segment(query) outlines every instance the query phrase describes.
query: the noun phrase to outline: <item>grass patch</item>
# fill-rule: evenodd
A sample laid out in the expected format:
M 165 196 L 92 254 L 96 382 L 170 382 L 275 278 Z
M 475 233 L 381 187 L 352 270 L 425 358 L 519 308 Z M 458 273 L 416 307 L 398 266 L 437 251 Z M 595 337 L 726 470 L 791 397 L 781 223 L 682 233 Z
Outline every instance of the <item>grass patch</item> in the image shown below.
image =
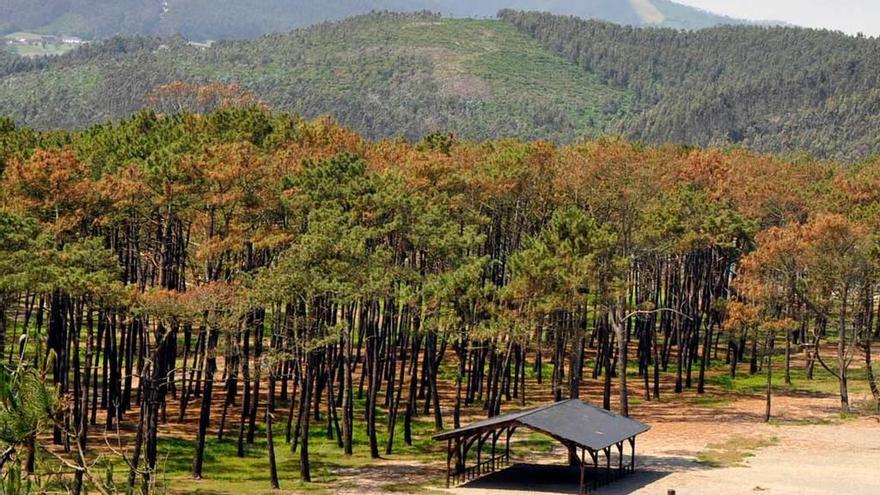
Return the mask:
M 535 432 L 518 430 L 511 439 L 511 456 L 514 458 L 527 458 L 530 454 L 550 452 L 558 443 L 553 439 L 543 434 Z M 503 444 L 498 445 L 503 449 Z
M 549 383 L 552 379 L 554 369 L 554 365 L 547 360 L 541 364 L 541 379 L 543 383 Z M 525 372 L 527 380 L 537 380 L 538 376 L 538 372 L 533 362 L 529 362 L 526 367 Z M 584 370 L 590 370 L 589 365 L 587 365 Z
M 754 455 L 753 451 L 775 445 L 778 441 L 778 437 L 773 437 L 767 438 L 757 437 L 735 436 L 723 442 L 707 445 L 705 449 L 697 454 L 697 458 L 698 462 L 711 467 L 736 467 L 745 466 L 745 460 Z
M 246 493 L 251 494 L 274 493 L 269 486 L 269 468 L 264 425 L 259 425 L 254 444 L 247 446 L 245 457 L 237 457 L 237 423 L 234 428 L 227 428 L 227 436 L 221 441 L 213 434 L 206 439 L 203 480 L 193 480 L 190 473 L 195 445 L 194 440 L 177 437 L 164 437 L 160 439 L 159 452 L 162 464 L 160 479 L 170 494 L 213 494 Z M 304 483 L 300 477 L 299 451 L 293 452 L 290 445 L 285 442 L 284 403 L 279 403 L 279 419 L 274 426 L 277 467 L 282 491 L 323 494 L 336 493 L 344 481 L 335 473 L 344 469 L 368 469 L 379 466 L 377 461 L 371 458 L 369 452 L 369 441 L 362 423 L 356 417 L 356 426 L 353 431 L 353 456 L 344 456 L 336 441 L 328 435 L 326 416 L 322 415 L 321 421 L 311 427 L 309 445 L 312 483 Z M 403 417 L 398 419 L 392 456 L 383 456 L 388 437 L 386 417 L 380 410 L 377 415 L 378 439 L 383 458 L 407 459 L 427 463 L 440 459 L 446 446 L 433 441 L 433 423 L 430 417 L 415 418 L 413 422 L 413 446 L 404 445 L 403 436 Z M 355 411 L 363 411 L 363 401 L 356 401 Z
M 190 474 L 191 464 L 195 445 L 194 441 L 177 437 L 165 437 L 160 440 L 161 479 L 169 494 L 191 495 L 241 493 L 255 494 L 274 493 L 269 486 L 269 471 L 264 427 L 260 425 L 254 443 L 248 447 L 245 457 L 237 457 L 236 431 L 230 431 L 224 440 L 218 441 L 216 436 L 210 436 L 206 443 L 203 480 L 193 480 Z M 369 455 L 369 442 L 362 423 L 356 421 L 353 440 L 354 455 L 347 457 L 343 455 L 335 440 L 328 436 L 325 422 L 312 426 L 309 446 L 313 483 L 302 483 L 299 474 L 299 456 L 285 441 L 283 420 L 275 424 L 275 450 L 282 491 L 290 491 L 322 494 L 335 492 L 352 481 L 337 474 L 340 470 L 377 468 L 381 465 Z M 413 423 L 413 446 L 404 445 L 402 416 L 398 422 L 393 455 L 384 457 L 384 446 L 388 439 L 384 414 L 377 410 L 380 449 L 384 458 L 414 460 L 425 464 L 441 460 L 445 454 L 445 445 L 431 440 L 434 433 L 431 417 L 416 418 Z M 511 440 L 511 457 L 526 458 L 531 454 L 551 451 L 556 444 L 553 439 L 535 432 L 520 429 Z M 432 481 L 407 481 L 383 484 L 380 490 L 390 493 L 414 493 L 435 495 L 440 493 Z M 362 401 L 356 401 L 355 411 L 363 410 Z M 484 454 L 488 454 L 491 446 L 487 443 L 484 447 Z M 503 438 L 497 448 L 503 449 Z
M 873 415 L 880 413 L 880 404 L 872 398 L 867 400 L 857 401 L 852 405 L 852 409 L 858 413 L 862 414 Z
M 392 493 L 435 495 L 442 495 L 446 493 L 437 489 L 430 483 L 398 482 L 382 485 L 380 488 L 383 492 Z
M 776 426 L 801 426 L 824 425 L 832 425 L 841 424 L 839 420 L 834 418 L 815 417 L 811 418 L 791 419 L 785 419 L 771 418 L 769 424 Z
M 784 382 L 784 356 L 775 356 L 773 362 L 773 393 L 788 392 L 833 395 L 839 394 L 838 379 L 817 363 L 814 368 L 812 379 L 808 379 L 805 370 L 802 366 L 792 366 L 790 370 L 792 384 L 787 386 Z M 766 375 L 763 370 L 751 375 L 748 372 L 748 363 L 740 363 L 736 378 L 731 378 L 727 372 L 706 376 L 707 383 L 718 386 L 726 391 L 738 394 L 764 394 L 766 390 Z M 848 376 L 850 394 L 860 394 L 868 391 L 866 369 L 854 366 L 849 369 Z M 724 371 L 728 367 L 722 364 Z

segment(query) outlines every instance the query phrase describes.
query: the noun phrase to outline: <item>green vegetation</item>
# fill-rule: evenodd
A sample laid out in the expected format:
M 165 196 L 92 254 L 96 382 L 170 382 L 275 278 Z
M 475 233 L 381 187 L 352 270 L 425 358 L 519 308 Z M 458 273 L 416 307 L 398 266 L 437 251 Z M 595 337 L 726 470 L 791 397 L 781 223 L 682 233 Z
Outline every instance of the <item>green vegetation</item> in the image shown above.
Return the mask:
M 265 427 L 261 426 L 258 430 L 255 441 L 244 457 L 237 457 L 235 431 L 226 439 L 218 441 L 214 435 L 206 440 L 204 480 L 192 480 L 192 453 L 196 444 L 192 438 L 165 437 L 160 440 L 159 449 L 162 474 L 160 481 L 171 493 L 180 494 L 212 493 L 270 493 L 266 483 L 266 477 L 269 467 L 265 453 L 266 447 Z M 300 482 L 299 452 L 292 452 L 290 445 L 283 442 L 275 447 L 279 477 L 285 490 L 303 490 L 312 493 L 333 493 L 339 479 L 335 473 L 341 470 L 368 470 L 379 466 L 369 455 L 367 434 L 361 429 L 356 430 L 353 440 L 354 456 L 341 456 L 335 439 L 328 438 L 326 426 L 314 425 L 311 430 L 309 449 L 312 457 L 313 483 L 309 484 Z M 401 446 L 389 459 L 403 459 L 416 464 L 433 462 L 442 456 L 443 446 L 431 441 L 432 425 L 425 421 L 415 421 L 413 433 L 417 440 L 413 446 Z M 430 471 L 426 467 L 419 477 L 425 477 Z M 278 427 L 278 434 L 283 434 L 283 427 Z M 402 435 L 402 426 L 398 434 Z
M 736 144 L 767 152 L 790 153 L 811 152 L 817 156 L 842 160 L 856 160 L 880 152 L 880 128 L 875 118 L 880 98 L 873 78 L 880 68 L 876 52 L 880 40 L 849 36 L 835 32 L 803 29 L 727 26 L 692 32 L 665 30 L 643 30 L 545 14 L 502 11 L 501 17 L 542 42 L 547 48 L 562 55 L 612 85 L 635 94 L 635 112 L 619 122 L 621 131 L 633 139 L 649 142 L 671 142 L 702 146 Z
M 790 371 L 792 385 L 786 385 L 779 374 L 772 387 L 776 393 L 802 393 L 826 395 L 834 395 L 838 390 L 838 385 L 836 377 L 816 363 L 813 372 L 813 377 L 808 380 L 806 370 L 801 366 L 793 366 Z M 738 394 L 763 394 L 766 390 L 766 377 L 760 373 L 752 374 L 739 373 L 735 379 L 722 372 L 708 379 L 710 383 L 724 390 Z M 862 366 L 852 368 L 850 372 L 851 390 L 856 394 L 869 393 L 866 369 Z M 784 356 L 773 356 L 775 370 L 780 370 L 784 369 Z M 723 366 L 718 368 L 724 370 Z
M 575 2 L 556 0 L 482 0 L 478 2 L 462 0 L 325 0 L 319 3 L 307 0 L 170 0 L 164 2 L 145 0 L 42 0 L 36 4 L 27 0 L 6 0 L 0 7 L 0 34 L 21 30 L 53 34 L 76 35 L 88 38 L 102 38 L 119 34 L 137 35 L 180 34 L 195 40 L 237 39 L 257 37 L 261 35 L 377 11 L 411 12 L 428 10 L 455 17 L 492 17 L 502 8 L 513 7 L 525 10 L 545 11 L 635 25 L 660 25 L 678 28 L 696 29 L 718 24 L 742 22 L 664 0 L 582 0 Z
M 27 59 L 0 54 L 0 114 L 40 129 L 77 128 L 128 116 L 153 102 L 151 96 L 162 86 L 173 82 L 235 84 L 273 108 L 313 118 L 326 115 L 372 139 L 403 136 L 414 141 L 436 131 L 476 140 L 512 137 L 568 143 L 602 134 L 621 134 L 640 142 L 716 146 L 738 145 L 761 151 L 796 156 L 806 153 L 842 161 L 855 162 L 880 152 L 880 125 L 874 117 L 880 107 L 874 76 L 880 69 L 874 54 L 880 41 L 829 32 L 793 28 L 721 27 L 692 32 L 658 29 L 643 30 L 569 17 L 502 11 L 501 21 L 444 18 L 429 14 L 375 14 L 246 41 L 223 41 L 205 47 L 176 38 L 116 38 L 88 46 L 59 57 Z
M 254 442 L 244 457 L 237 457 L 235 432 L 220 442 L 213 436 L 206 440 L 204 480 L 193 480 L 191 474 L 192 458 L 195 442 L 192 438 L 166 437 L 160 438 L 159 449 L 161 472 L 160 483 L 169 493 L 182 495 L 244 493 L 271 493 L 266 484 L 266 473 L 269 468 L 265 454 L 266 448 L 265 426 L 260 424 Z M 336 438 L 328 437 L 326 425 L 313 425 L 310 437 L 310 454 L 315 459 L 312 463 L 313 477 L 312 483 L 303 483 L 300 479 L 299 454 L 291 450 L 290 445 L 283 443 L 275 448 L 282 489 L 320 494 L 333 493 L 351 479 L 351 472 L 359 472 L 368 477 L 370 470 L 382 468 L 381 464 L 369 456 L 369 438 L 363 429 L 356 429 L 352 439 L 354 454 L 350 456 L 340 456 Z M 394 453 L 382 458 L 392 461 L 406 461 L 409 476 L 420 481 L 391 481 L 381 485 L 380 490 L 392 493 L 421 493 L 436 494 L 441 480 L 435 464 L 445 456 L 445 445 L 433 441 L 433 424 L 425 418 L 414 421 L 412 433 L 415 441 L 412 446 L 402 444 Z M 517 432 L 511 443 L 511 454 L 514 459 L 527 459 L 536 453 L 549 452 L 558 443 L 544 435 L 525 430 Z M 379 418 L 382 439 L 387 437 L 386 424 L 387 419 L 384 414 Z M 356 403 L 356 410 L 363 410 L 365 404 L 362 400 Z M 403 436 L 403 426 L 398 424 L 398 439 Z M 124 465 L 119 464 L 115 471 L 125 473 Z M 287 409 L 286 404 L 279 403 L 279 411 Z M 337 473 L 349 473 L 343 480 Z M 283 431 L 283 427 L 277 427 L 279 436 Z
M 442 495 L 447 493 L 447 492 L 435 489 L 434 490 L 432 484 L 421 483 L 402 482 L 398 483 L 391 483 L 383 485 L 379 488 L 383 491 L 390 493 L 420 494 L 431 495 Z
M 0 38 L 0 50 L 3 44 L 8 44 L 5 48 L 22 57 L 40 57 L 57 55 L 61 55 L 70 51 L 75 48 L 75 44 L 65 43 L 60 39 L 53 37 L 45 40 L 39 33 L 15 32 Z
M 876 345 L 880 280 L 880 160 L 852 166 L 808 159 L 789 160 L 748 151 L 647 146 L 604 137 L 568 145 L 510 139 L 474 142 L 437 132 L 414 144 L 403 139 L 369 140 L 326 119 L 312 121 L 269 110 L 241 87 L 177 83 L 152 94 L 151 104 L 166 112 L 142 111 L 127 119 L 70 132 L 37 132 L 0 118 L 0 355 L 12 363 L 7 374 L 32 377 L 36 393 L 26 405 L 0 400 L 11 433 L 0 437 L 0 453 L 34 462 L 21 471 L 14 462 L 0 468 L 5 483 L 32 482 L 70 492 L 250 492 L 282 487 L 331 493 L 378 466 L 380 458 L 403 459 L 413 477 L 382 481 L 389 492 L 431 487 L 445 446 L 431 437 L 455 425 L 552 400 L 584 396 L 620 414 L 655 408 L 670 414 L 723 415 L 731 391 L 766 394 L 765 422 L 778 417 L 772 395 L 799 392 L 784 385 L 786 349 L 820 349 L 826 373 L 815 367 L 812 383 L 791 366 L 793 387 L 815 387 L 813 394 L 836 401 L 843 419 L 862 410 L 849 394 L 869 390 L 875 405 L 880 402 L 871 349 Z M 700 458 L 712 465 L 733 465 L 771 440 L 735 438 L 707 449 Z M 512 442 L 514 459 L 552 448 L 554 439 L 523 431 Z M 498 36 L 490 21 L 449 21 L 425 16 L 447 31 L 471 22 Z M 441 66 L 451 73 L 474 62 L 463 56 Z M 463 52 L 478 58 L 481 48 L 461 35 Z M 136 53 L 145 45 L 121 41 L 116 53 Z M 103 84 L 95 73 L 81 72 L 83 84 Z M 0 399 L 15 381 L 0 374 Z M 530 83 L 522 73 L 514 82 L 527 91 Z M 336 85 L 349 83 L 342 65 Z M 204 113 L 172 110 L 193 105 Z M 742 378 L 725 379 L 727 368 Z M 24 410 L 24 424 L 11 419 Z
M 776 437 L 765 438 L 741 436 L 735 436 L 723 442 L 708 445 L 705 450 L 698 453 L 697 458 L 699 462 L 711 467 L 740 467 L 745 465 L 745 460 L 754 455 L 754 451 L 774 445 L 779 441 Z
M 274 107 L 313 117 L 327 114 L 373 138 L 400 134 L 416 139 L 436 130 L 449 130 L 471 139 L 513 136 L 571 141 L 583 135 L 607 130 L 612 120 L 626 111 L 630 97 L 624 92 L 599 83 L 594 77 L 544 50 L 535 42 L 509 25 L 492 21 L 442 19 L 437 17 L 382 14 L 246 42 L 223 42 L 206 49 L 172 42 L 168 49 L 159 49 L 157 42 L 132 40 L 126 48 L 111 41 L 49 63 L 48 70 L 19 71 L 0 80 L 0 112 L 41 128 L 76 127 L 130 114 L 145 105 L 147 94 L 158 86 L 175 81 L 236 83 Z

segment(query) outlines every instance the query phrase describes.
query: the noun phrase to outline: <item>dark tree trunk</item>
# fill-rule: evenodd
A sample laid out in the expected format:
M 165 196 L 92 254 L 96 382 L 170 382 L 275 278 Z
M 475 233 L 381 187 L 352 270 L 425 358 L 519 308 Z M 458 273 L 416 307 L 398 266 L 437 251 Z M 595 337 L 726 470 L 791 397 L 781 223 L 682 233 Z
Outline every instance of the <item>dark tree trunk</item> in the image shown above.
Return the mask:
M 208 344 L 205 351 L 207 355 L 205 361 L 207 365 L 205 372 L 205 380 L 201 402 L 199 422 L 196 443 L 196 447 L 192 469 L 192 474 L 193 478 L 198 479 L 202 478 L 204 456 L 207 431 L 210 424 L 210 420 L 213 392 L 213 383 L 216 370 L 215 341 L 217 338 L 216 332 L 209 329 Z

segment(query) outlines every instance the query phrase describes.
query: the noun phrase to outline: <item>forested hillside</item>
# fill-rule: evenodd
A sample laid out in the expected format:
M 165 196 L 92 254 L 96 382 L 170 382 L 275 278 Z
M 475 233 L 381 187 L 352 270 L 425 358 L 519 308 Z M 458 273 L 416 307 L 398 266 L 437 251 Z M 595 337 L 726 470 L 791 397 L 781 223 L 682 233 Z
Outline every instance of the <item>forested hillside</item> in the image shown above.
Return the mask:
M 819 156 L 848 159 L 880 152 L 880 91 L 880 40 L 846 36 L 840 33 L 793 28 L 721 27 L 695 32 L 679 32 L 671 30 L 643 30 L 544 14 L 503 11 L 500 17 L 539 40 L 549 48 L 613 86 L 634 94 L 636 112 L 622 121 L 620 129 L 632 138 L 649 142 L 675 142 L 702 145 L 732 142 L 766 151 L 783 152 L 806 149 Z
M 456 17 L 494 17 L 498 10 L 505 8 L 551 12 L 635 25 L 656 25 L 692 29 L 721 24 L 742 22 L 664 0 L 486 0 L 475 1 L 453 0 L 152 0 L 6 0 L 0 3 L 0 35 L 16 31 L 31 31 L 48 34 L 81 36 L 92 40 L 117 35 L 181 35 L 194 40 L 208 40 L 255 37 L 264 34 L 281 32 L 330 20 L 337 20 L 374 11 L 410 12 L 428 10 Z
M 255 493 L 277 488 L 339 492 L 336 476 L 361 476 L 382 457 L 441 464 L 445 455 L 430 435 L 463 424 L 463 410 L 486 418 L 542 401 L 585 397 L 626 416 L 658 402 L 662 417 L 683 415 L 687 400 L 702 400 L 712 385 L 749 383 L 767 397 L 755 422 L 776 417 L 773 394 L 811 395 L 804 388 L 822 380 L 842 413 L 880 406 L 871 355 L 880 333 L 878 236 L 880 232 L 880 161 L 850 167 L 805 159 L 792 161 L 749 152 L 642 146 L 612 138 L 565 146 L 508 139 L 474 143 L 435 134 L 415 144 L 397 140 L 371 141 L 326 120 L 308 121 L 250 106 L 225 106 L 206 114 L 142 112 L 114 125 L 102 124 L 81 132 L 39 133 L 0 122 L 0 378 L 0 447 L 9 461 L 0 467 L 4 487 L 33 483 L 59 493 Z M 714 401 L 706 417 L 747 423 L 752 416 Z M 495 444 L 481 441 L 455 459 L 457 467 Z M 387 492 L 425 493 L 424 487 L 402 487 Z M 202 102 L 219 90 L 212 86 L 199 94 Z M 849 395 L 857 388 L 865 405 Z
M 469 138 L 481 139 L 507 135 L 570 141 L 581 135 L 609 129 L 610 123 L 625 113 L 630 100 L 628 93 L 598 82 L 595 77 L 542 48 L 540 44 L 510 25 L 490 20 L 454 20 L 426 14 L 374 14 L 334 24 L 325 24 L 283 35 L 272 35 L 252 41 L 218 42 L 208 49 L 190 45 L 179 39 L 115 38 L 51 60 L 20 60 L 7 66 L 0 82 L 0 114 L 40 128 L 77 127 L 129 115 L 148 104 L 148 93 L 161 85 L 180 80 L 192 83 L 235 83 L 275 108 L 311 117 L 328 114 L 370 137 L 402 135 L 415 139 L 435 130 L 451 131 Z
M 273 108 L 311 117 L 327 114 L 371 138 L 402 135 L 415 140 L 433 131 L 452 132 L 468 140 L 508 136 L 549 139 L 564 143 L 599 133 L 621 134 L 646 143 L 739 144 L 762 151 L 782 153 L 810 152 L 819 157 L 853 161 L 880 152 L 880 41 L 831 32 L 793 28 L 721 27 L 694 32 L 665 29 L 640 29 L 553 15 L 502 11 L 501 21 L 449 19 L 430 14 L 374 14 L 249 41 L 223 41 L 208 47 L 192 45 L 179 38 L 113 38 L 55 58 L 27 59 L 0 54 L 0 114 L 37 128 L 78 128 L 108 119 L 127 116 L 148 104 L 155 89 L 172 82 L 236 84 Z

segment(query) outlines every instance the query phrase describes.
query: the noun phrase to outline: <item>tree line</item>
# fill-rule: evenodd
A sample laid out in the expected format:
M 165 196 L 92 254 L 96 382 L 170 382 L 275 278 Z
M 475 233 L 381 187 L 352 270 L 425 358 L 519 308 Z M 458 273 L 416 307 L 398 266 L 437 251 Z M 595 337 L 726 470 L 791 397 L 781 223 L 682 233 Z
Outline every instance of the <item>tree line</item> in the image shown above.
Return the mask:
M 439 132 L 414 143 L 401 139 L 371 141 L 328 120 L 309 121 L 223 98 L 219 108 L 205 114 L 141 112 L 128 119 L 78 132 L 42 133 L 2 123 L 0 231 L 0 425 L 0 465 L 6 486 L 53 481 L 78 494 L 87 487 L 107 493 L 128 489 L 148 493 L 156 487 L 161 433 L 172 422 L 197 424 L 191 475 L 202 477 L 208 436 L 234 439 L 239 457 L 247 454 L 259 433 L 267 436 L 268 484 L 279 487 L 274 449 L 283 441 L 299 453 L 301 480 L 311 481 L 310 435 L 323 431 L 351 456 L 354 431 L 365 431 L 373 459 L 414 441 L 413 422 L 428 417 L 437 431 L 461 425 L 463 408 L 480 408 L 487 417 L 525 405 L 535 382 L 556 400 L 581 397 L 586 383 L 602 384 L 602 407 L 628 415 L 631 396 L 650 401 L 691 388 L 703 394 L 709 372 L 721 360 L 731 373 L 767 373 L 770 418 L 774 355 L 784 355 L 783 378 L 790 381 L 792 355 L 804 353 L 808 378 L 819 365 L 837 377 L 842 410 L 850 408 L 848 373 L 856 359 L 864 363 L 875 401 L 880 400 L 870 361 L 880 325 L 876 300 L 880 163 L 848 167 L 804 159 L 793 161 L 741 150 L 646 147 L 618 139 L 589 140 L 562 147 L 543 141 L 500 140 L 469 143 Z M 124 462 L 124 480 L 97 475 L 92 459 L 105 441 Z M 106 441 L 124 427 L 133 432 L 116 444 Z

